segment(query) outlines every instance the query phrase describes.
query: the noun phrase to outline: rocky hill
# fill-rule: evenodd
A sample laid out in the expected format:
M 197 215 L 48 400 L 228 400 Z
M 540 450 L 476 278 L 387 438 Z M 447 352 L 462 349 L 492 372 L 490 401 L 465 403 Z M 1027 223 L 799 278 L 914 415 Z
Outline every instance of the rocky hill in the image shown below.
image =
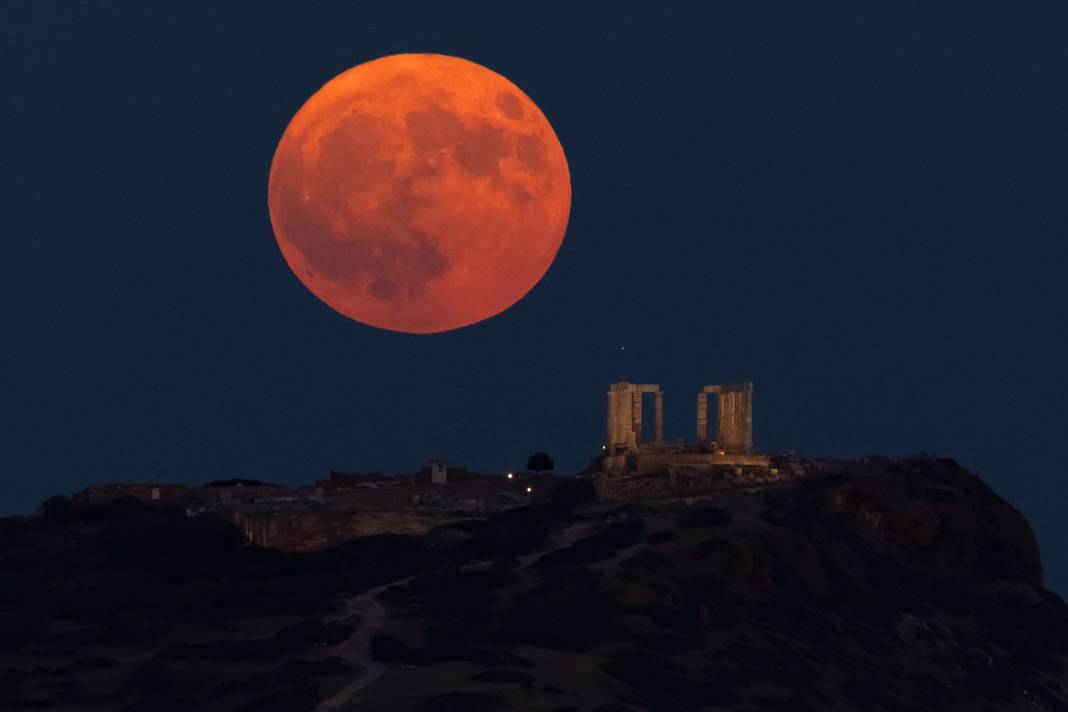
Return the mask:
M 422 537 L 376 536 L 310 555 L 245 547 L 225 525 L 131 503 L 77 509 L 53 500 L 40 518 L 0 524 L 0 703 L 5 709 L 252 710 L 689 710 L 1068 710 L 1068 606 L 1043 587 L 1038 545 L 1024 517 L 951 460 L 916 459 L 841 465 L 835 471 L 776 486 L 624 504 L 593 501 L 588 483 L 562 484 L 551 501 L 441 528 Z

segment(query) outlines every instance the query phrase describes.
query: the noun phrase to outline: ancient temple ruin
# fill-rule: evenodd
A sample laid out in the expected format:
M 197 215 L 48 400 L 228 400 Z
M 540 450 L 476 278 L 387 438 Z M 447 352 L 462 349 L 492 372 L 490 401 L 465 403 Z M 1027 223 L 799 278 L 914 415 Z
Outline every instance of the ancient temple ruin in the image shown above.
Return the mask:
M 619 447 L 634 449 L 641 443 L 642 423 L 642 397 L 646 394 L 653 394 L 655 398 L 655 420 L 654 443 L 663 443 L 663 393 L 657 384 L 633 384 L 624 382 L 612 384 L 608 393 L 608 430 L 609 444 L 613 452 Z
M 664 440 L 663 393 L 659 385 L 621 382 L 611 385 L 608 394 L 607 441 L 604 447 L 603 470 L 609 473 L 643 473 L 680 468 L 699 471 L 725 467 L 769 467 L 769 458 L 753 453 L 752 421 L 752 404 L 753 386 L 751 382 L 705 386 L 697 393 L 696 426 L 696 442 L 667 445 Z M 655 420 L 652 440 L 645 440 L 643 436 L 643 398 L 646 394 L 655 397 Z M 716 395 L 715 439 L 709 437 L 709 394 Z
M 717 438 L 711 445 L 730 452 L 751 453 L 753 448 L 752 435 L 752 403 L 753 385 L 751 381 L 737 384 L 705 386 L 697 396 L 697 443 L 708 444 L 708 394 L 717 394 Z

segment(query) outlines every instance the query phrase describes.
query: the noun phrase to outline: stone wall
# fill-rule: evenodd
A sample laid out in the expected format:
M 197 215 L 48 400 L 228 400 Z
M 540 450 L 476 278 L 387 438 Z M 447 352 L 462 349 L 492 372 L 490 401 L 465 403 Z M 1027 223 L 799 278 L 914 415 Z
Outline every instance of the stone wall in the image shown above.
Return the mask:
M 165 484 L 100 484 L 91 486 L 72 496 L 72 501 L 79 505 L 108 503 L 124 497 L 133 497 L 149 502 L 156 502 L 166 504 L 184 504 L 189 495 L 189 490 L 185 485 Z
M 327 510 L 280 510 L 267 512 L 250 513 L 234 512 L 234 521 L 243 532 L 247 541 L 255 545 L 293 551 L 310 551 L 329 547 L 359 537 L 387 533 L 420 535 L 435 527 L 462 518 L 454 514 L 449 515 L 412 512 L 350 512 Z
M 518 476 L 510 479 L 497 475 L 477 475 L 460 468 L 448 468 L 450 483 L 436 486 L 429 482 L 419 483 L 416 478 L 335 473 L 330 481 L 338 487 L 317 486 L 295 490 L 276 485 L 195 486 L 154 484 L 126 484 L 94 485 L 72 497 L 76 504 L 101 503 L 132 496 L 149 503 L 182 506 L 189 517 L 215 513 L 234 523 L 251 544 L 297 551 L 317 550 L 363 536 L 386 533 L 419 535 L 442 524 L 472 517 L 480 517 L 509 508 L 548 500 L 558 478 L 552 475 Z M 454 474 L 463 481 L 452 482 Z

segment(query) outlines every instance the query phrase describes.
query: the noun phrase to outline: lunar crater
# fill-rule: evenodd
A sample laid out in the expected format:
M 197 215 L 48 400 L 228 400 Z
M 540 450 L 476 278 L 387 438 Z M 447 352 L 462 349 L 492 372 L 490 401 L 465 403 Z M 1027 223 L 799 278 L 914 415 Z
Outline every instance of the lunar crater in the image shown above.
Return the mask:
M 495 104 L 502 112 L 506 116 L 511 119 L 516 120 L 521 119 L 524 114 L 521 102 L 515 95 L 509 92 L 499 92 L 495 97 Z

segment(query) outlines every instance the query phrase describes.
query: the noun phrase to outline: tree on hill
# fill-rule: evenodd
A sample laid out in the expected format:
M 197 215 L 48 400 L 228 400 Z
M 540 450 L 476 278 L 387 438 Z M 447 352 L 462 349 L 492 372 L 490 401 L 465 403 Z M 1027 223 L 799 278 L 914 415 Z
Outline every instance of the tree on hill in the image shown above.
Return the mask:
M 40 515 L 47 521 L 54 524 L 64 525 L 70 523 L 76 516 L 76 507 L 69 498 L 63 495 L 54 495 L 46 500 L 39 508 Z
M 554 467 L 554 463 L 551 457 L 547 454 L 543 452 L 536 452 L 529 457 L 526 468 L 540 474 L 542 471 L 551 471 Z

